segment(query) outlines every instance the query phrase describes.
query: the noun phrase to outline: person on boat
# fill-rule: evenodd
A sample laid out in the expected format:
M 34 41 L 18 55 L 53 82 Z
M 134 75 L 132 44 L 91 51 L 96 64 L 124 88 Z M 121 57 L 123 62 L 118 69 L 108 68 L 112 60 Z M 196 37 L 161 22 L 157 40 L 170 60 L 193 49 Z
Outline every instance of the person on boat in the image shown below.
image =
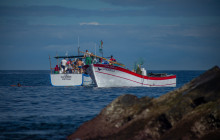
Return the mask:
M 68 62 L 67 60 L 67 65 L 72 64 L 72 62 L 70 58 Z
M 116 62 L 116 58 L 115 60 L 111 54 L 111 59 L 110 60 L 114 62 Z
M 102 63 L 103 64 L 110 64 L 109 61 L 104 60 Z
M 102 64 L 102 58 L 99 58 L 99 63 Z
M 85 61 L 86 65 L 88 65 L 92 63 L 92 59 L 91 59 L 90 54 L 87 49 L 85 55 L 84 53 L 84 58 L 86 58 Z
M 72 71 L 73 69 L 71 64 L 66 65 L 68 66 L 67 71 L 67 73 L 72 73 Z
M 65 72 L 66 66 L 67 62 L 68 61 L 64 58 L 61 62 L 61 69 L 62 67 L 64 74 Z
M 81 59 L 78 59 L 77 63 L 80 75 L 82 73 L 82 69 L 83 63 Z
M 72 69 L 72 73 L 75 72 L 75 63 L 74 59 L 71 63 Z
M 115 62 L 116 62 L 116 58 L 115 60 L 111 54 L 110 64 L 113 65 L 112 61 Z
M 91 62 L 92 64 L 96 64 L 97 62 L 97 60 L 94 54 L 92 52 L 91 54 Z
M 142 73 L 140 66 L 138 64 L 137 68 L 136 73 L 141 75 Z
M 93 64 L 97 64 L 97 59 L 95 57 L 92 62 Z
M 67 60 L 67 71 L 68 73 L 72 73 L 72 68 L 73 70 L 72 63 L 72 62 L 70 58 L 68 62 Z
M 74 74 L 75 72 L 78 68 L 77 61 L 78 63 L 78 59 L 76 58 L 75 58 L 72 64 L 73 64 Z
M 57 64 L 56 67 L 54 69 L 54 73 L 57 74 L 59 73 L 59 68 Z
M 19 83 L 16 85 L 19 87 L 21 87 L 21 84 Z
M 91 63 L 93 62 L 94 57 L 93 53 L 90 53 Z

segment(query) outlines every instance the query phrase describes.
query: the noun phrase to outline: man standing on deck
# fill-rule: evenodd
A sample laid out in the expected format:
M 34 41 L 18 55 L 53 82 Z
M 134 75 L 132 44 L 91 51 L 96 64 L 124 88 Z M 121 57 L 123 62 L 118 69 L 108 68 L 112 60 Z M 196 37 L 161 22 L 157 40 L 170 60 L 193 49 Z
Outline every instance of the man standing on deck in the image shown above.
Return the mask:
M 61 62 L 61 68 L 62 68 L 64 73 L 65 73 L 66 63 L 67 65 L 67 60 L 64 58 Z
M 86 65 L 88 65 L 92 63 L 91 57 L 90 56 L 90 52 L 89 54 L 88 50 L 86 50 L 86 54 L 84 54 L 85 59 L 86 57 L 85 61 Z
M 82 69 L 83 63 L 81 59 L 78 59 L 77 63 L 80 75 L 82 73 Z

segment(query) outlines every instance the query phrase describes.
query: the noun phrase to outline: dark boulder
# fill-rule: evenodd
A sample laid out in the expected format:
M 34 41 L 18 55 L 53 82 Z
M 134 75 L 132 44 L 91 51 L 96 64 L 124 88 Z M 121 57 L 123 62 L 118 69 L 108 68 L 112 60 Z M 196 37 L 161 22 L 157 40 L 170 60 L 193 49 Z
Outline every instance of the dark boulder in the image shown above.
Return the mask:
M 138 98 L 133 95 L 124 95 L 120 96 L 102 110 L 98 116 L 80 126 L 78 130 L 68 137 L 68 139 L 138 139 L 170 139 L 215 139 L 220 137 L 220 69 L 216 66 L 206 72 L 178 89 L 168 93 L 158 98 L 153 99 L 148 97 Z

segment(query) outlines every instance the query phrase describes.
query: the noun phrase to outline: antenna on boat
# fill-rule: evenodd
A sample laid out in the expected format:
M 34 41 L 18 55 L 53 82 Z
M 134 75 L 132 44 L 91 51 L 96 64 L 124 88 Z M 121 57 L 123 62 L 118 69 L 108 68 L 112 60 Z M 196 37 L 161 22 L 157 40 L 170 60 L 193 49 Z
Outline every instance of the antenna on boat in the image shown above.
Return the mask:
M 96 54 L 96 42 L 95 44 L 95 56 Z
M 52 71 L 51 62 L 51 58 L 49 54 L 49 58 L 50 66 L 51 73 L 52 75 Z
M 103 58 L 103 41 L 101 40 L 100 42 L 99 51 L 102 55 Z
M 68 51 L 66 51 L 65 56 L 68 57 Z
M 95 61 L 96 59 L 96 42 L 95 44 Z
M 78 38 L 78 57 L 80 53 L 80 49 L 79 40 L 79 35 Z

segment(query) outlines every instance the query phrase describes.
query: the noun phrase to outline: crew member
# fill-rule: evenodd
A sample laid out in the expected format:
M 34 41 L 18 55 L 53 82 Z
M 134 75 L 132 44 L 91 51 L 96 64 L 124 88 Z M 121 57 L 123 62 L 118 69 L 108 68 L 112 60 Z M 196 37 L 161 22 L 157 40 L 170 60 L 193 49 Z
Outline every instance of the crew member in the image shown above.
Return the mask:
M 19 83 L 16 85 L 19 87 L 21 87 L 21 84 Z
M 111 54 L 111 59 L 109 60 L 116 62 L 116 58 L 115 60 Z
M 80 75 L 82 73 L 82 69 L 83 63 L 81 59 L 78 59 L 77 63 Z
M 63 70 L 65 74 L 66 63 L 67 65 L 67 60 L 64 58 L 61 62 L 61 67 Z
M 111 54 L 111 58 L 110 61 L 116 62 L 116 58 L 115 60 Z
M 56 67 L 54 69 L 54 73 L 57 74 L 59 73 L 59 68 L 57 64 Z
M 88 50 L 86 50 L 86 54 L 84 54 L 85 59 L 86 57 L 85 61 L 86 65 L 92 64 L 92 59 L 91 61 L 90 52 L 89 54 Z

